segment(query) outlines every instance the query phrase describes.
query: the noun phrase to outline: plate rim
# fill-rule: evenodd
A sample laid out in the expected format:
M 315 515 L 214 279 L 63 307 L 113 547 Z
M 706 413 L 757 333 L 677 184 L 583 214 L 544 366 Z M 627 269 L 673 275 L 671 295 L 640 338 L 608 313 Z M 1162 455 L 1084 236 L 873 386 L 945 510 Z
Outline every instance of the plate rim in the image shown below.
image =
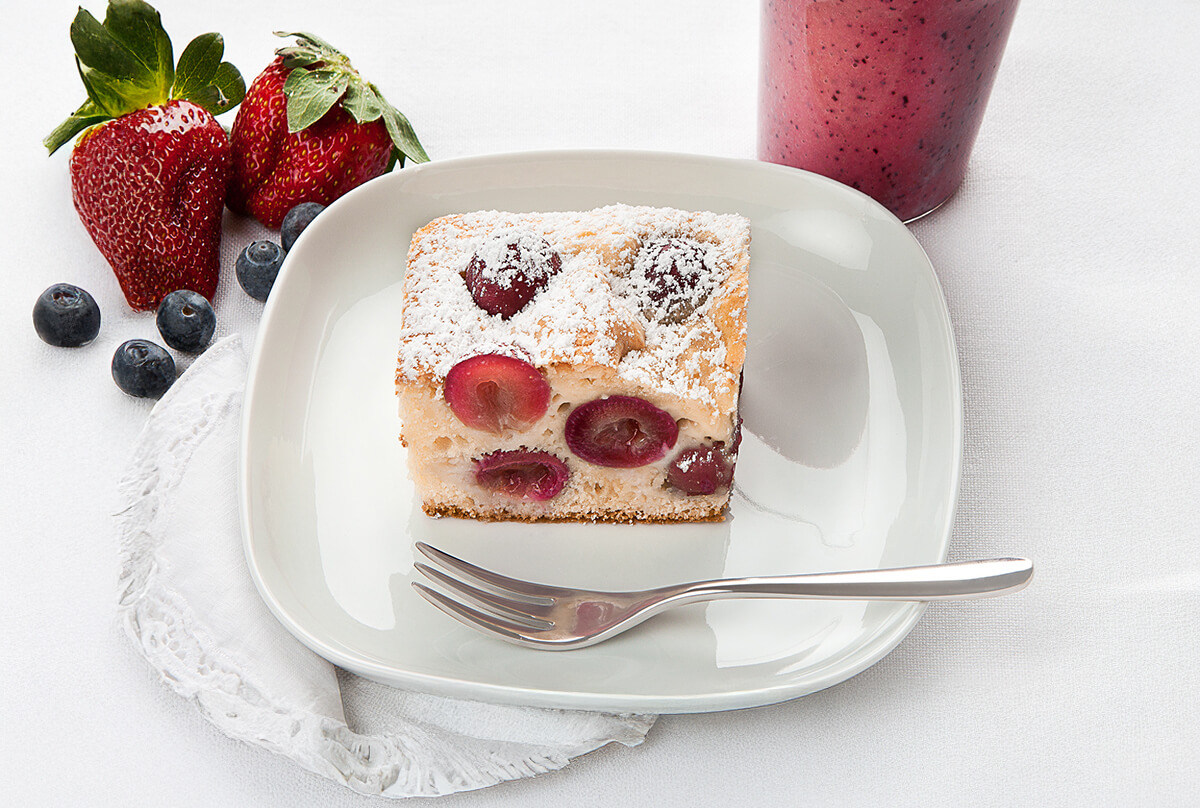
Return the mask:
M 466 681 L 458 678 L 400 669 L 347 653 L 313 634 L 281 604 L 267 583 L 254 547 L 251 509 L 249 433 L 255 420 L 259 371 L 266 340 L 262 339 L 273 321 L 277 298 L 267 297 L 248 362 L 239 436 L 238 465 L 238 505 L 244 557 L 256 590 L 272 615 L 303 645 L 332 664 L 381 683 L 448 697 L 535 707 L 672 714 L 709 713 L 771 705 L 807 696 L 851 679 L 886 658 L 908 635 L 924 615 L 928 602 L 911 602 L 879 632 L 875 640 L 840 664 L 800 685 L 788 681 L 764 687 L 682 695 L 606 694 Z M 681 152 L 623 149 L 556 149 L 502 152 L 458 157 L 412 165 L 368 181 L 339 198 L 331 206 L 367 192 L 376 193 L 379 184 L 408 182 L 416 172 L 427 173 L 524 161 L 547 162 L 557 160 L 593 161 L 618 160 L 693 163 L 752 172 L 798 174 L 836 193 L 856 197 L 904 229 L 924 260 L 921 269 L 936 296 L 936 308 L 947 339 L 951 399 L 953 450 L 948 458 L 949 485 L 943 526 L 938 530 L 938 560 L 946 561 L 959 501 L 964 443 L 964 400 L 957 342 L 943 286 L 926 251 L 905 224 L 868 195 L 817 173 L 752 159 Z M 286 257 L 276 283 L 289 272 Z

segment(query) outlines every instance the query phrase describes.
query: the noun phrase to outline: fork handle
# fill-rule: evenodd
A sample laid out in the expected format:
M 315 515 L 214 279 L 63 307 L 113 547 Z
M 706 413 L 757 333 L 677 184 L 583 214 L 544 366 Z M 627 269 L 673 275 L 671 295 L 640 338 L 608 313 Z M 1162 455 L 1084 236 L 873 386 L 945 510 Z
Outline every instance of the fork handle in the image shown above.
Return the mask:
M 1023 558 L 998 558 L 912 567 L 704 581 L 672 589 L 665 599 L 677 603 L 681 600 L 689 602 L 746 597 L 923 601 L 972 599 L 994 596 L 1017 591 L 1028 585 L 1033 573 L 1033 561 Z

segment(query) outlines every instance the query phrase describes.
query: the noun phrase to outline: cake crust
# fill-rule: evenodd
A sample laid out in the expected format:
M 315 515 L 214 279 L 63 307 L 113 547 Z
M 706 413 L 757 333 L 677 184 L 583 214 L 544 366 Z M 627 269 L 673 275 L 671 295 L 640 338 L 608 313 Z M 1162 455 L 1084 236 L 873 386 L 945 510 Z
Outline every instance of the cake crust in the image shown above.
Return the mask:
M 530 523 L 575 523 L 583 521 L 601 524 L 676 524 L 682 522 L 719 522 L 724 520 L 724 504 L 705 511 L 694 510 L 682 519 L 648 515 L 631 514 L 627 511 L 600 511 L 575 515 L 554 516 L 540 515 L 514 515 L 504 510 L 493 510 L 465 509 L 452 505 L 422 505 L 423 512 L 434 518 L 450 517 L 472 519 L 485 522 L 510 521 Z

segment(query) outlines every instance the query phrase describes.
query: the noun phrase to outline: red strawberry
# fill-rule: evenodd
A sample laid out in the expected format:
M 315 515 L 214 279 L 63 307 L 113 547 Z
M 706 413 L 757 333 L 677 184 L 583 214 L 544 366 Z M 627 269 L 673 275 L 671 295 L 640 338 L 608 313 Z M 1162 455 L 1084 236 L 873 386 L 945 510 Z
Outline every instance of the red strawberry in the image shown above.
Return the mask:
M 279 227 L 285 214 L 298 203 L 315 202 L 326 206 L 349 190 L 388 171 L 395 164 L 403 165 L 405 157 L 421 163 L 429 159 L 406 118 L 383 99 L 376 86 L 364 80 L 343 54 L 313 34 L 279 34 L 297 37 L 297 45 L 277 50 L 277 57 L 251 84 L 232 127 L 233 173 L 227 204 L 234 211 L 251 215 L 269 227 Z
M 169 292 L 187 288 L 211 298 L 218 282 L 222 209 L 230 175 L 231 155 L 228 137 L 213 116 L 236 106 L 245 91 L 239 71 L 221 60 L 223 42 L 219 34 L 205 34 L 192 41 L 174 66 L 169 38 L 163 30 L 158 12 L 141 0 L 111 0 L 103 25 L 81 8 L 70 29 L 89 99 L 43 142 L 52 153 L 81 131 L 69 163 L 75 206 L 86 229 L 114 271 L 131 308 L 152 311 Z
M 230 145 L 224 131 L 209 112 L 189 101 L 169 101 L 166 105 L 148 107 L 96 127 L 81 138 L 71 154 L 70 169 L 75 206 L 86 229 L 112 267 L 130 306 L 139 310 L 152 310 L 169 292 L 187 288 L 212 299 L 218 283 L 221 215 L 230 169 Z

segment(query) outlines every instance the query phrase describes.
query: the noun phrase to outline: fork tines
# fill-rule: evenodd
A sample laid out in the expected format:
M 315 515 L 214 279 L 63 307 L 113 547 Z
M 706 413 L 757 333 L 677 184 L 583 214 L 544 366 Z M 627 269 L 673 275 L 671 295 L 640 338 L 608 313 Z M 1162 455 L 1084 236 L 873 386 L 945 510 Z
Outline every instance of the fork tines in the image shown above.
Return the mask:
M 499 634 L 513 640 L 533 640 L 532 633 L 552 629 L 555 623 L 538 615 L 555 603 L 553 598 L 527 592 L 529 584 L 484 569 L 418 541 L 416 548 L 433 562 L 451 570 L 461 577 L 453 576 L 437 568 L 418 562 L 413 566 L 429 579 L 471 605 L 466 604 L 419 582 L 411 582 L 414 589 L 431 603 L 450 616 L 469 625 Z

